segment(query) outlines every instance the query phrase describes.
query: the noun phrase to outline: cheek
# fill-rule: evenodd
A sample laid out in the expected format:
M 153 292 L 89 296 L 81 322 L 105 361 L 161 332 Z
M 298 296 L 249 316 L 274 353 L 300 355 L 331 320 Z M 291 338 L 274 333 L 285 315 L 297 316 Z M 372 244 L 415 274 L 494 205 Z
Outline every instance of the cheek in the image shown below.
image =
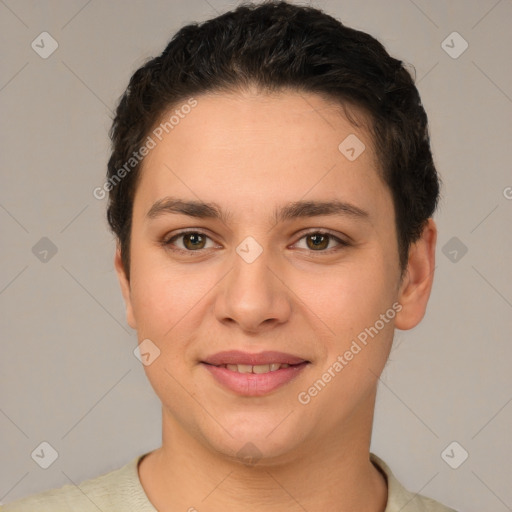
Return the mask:
M 131 299 L 134 311 L 138 321 L 139 328 L 151 329 L 163 327 L 162 323 L 167 323 L 167 330 L 171 327 L 173 319 L 179 315 L 181 301 L 180 297 L 187 293 L 187 289 L 182 286 L 180 274 L 169 270 L 161 256 L 161 250 L 151 246 L 143 240 L 134 240 L 132 252 L 131 279 Z
M 318 406 L 325 400 L 326 407 L 330 400 L 343 400 L 354 405 L 366 393 L 373 388 L 376 379 L 384 367 L 390 351 L 393 339 L 395 310 L 394 275 L 382 254 L 346 268 L 339 267 L 329 278 L 329 293 L 316 303 L 314 307 L 322 320 L 332 331 L 324 342 L 326 350 L 320 363 L 319 376 L 320 380 L 330 380 L 329 389 L 318 402 Z
M 176 351 L 180 344 L 175 341 L 184 331 L 192 331 L 200 326 L 203 315 L 198 314 L 212 292 L 219 277 L 215 272 L 193 265 L 181 266 L 173 265 L 169 260 L 153 251 L 148 250 L 133 257 L 131 285 L 131 300 L 134 314 L 137 322 L 139 339 L 149 338 L 166 349 Z
M 132 285 L 131 289 L 133 310 L 137 321 L 139 336 L 154 338 L 158 339 L 162 337 L 166 330 L 169 330 L 177 319 L 179 312 L 178 308 L 180 307 L 176 289 L 177 283 L 171 281 L 161 274 L 150 268 L 146 269 L 137 268 L 132 275 Z
M 314 375 L 301 391 L 300 404 L 310 402 L 313 408 L 330 410 L 328 422 L 335 423 L 349 411 L 353 410 L 374 390 L 377 379 L 386 364 L 392 344 L 396 311 L 393 306 L 394 300 L 389 281 L 383 275 L 382 266 L 376 262 L 371 273 L 353 268 L 348 272 L 338 272 L 331 276 L 329 295 L 317 300 L 314 307 L 322 321 L 317 324 L 327 324 L 331 331 L 323 341 L 325 349 Z
M 356 335 L 366 327 L 373 325 L 386 310 L 391 307 L 395 296 L 393 275 L 383 258 L 362 258 L 358 263 L 334 268 L 323 276 L 317 276 L 313 279 L 308 279 L 307 284 L 315 284 L 318 293 L 314 294 L 307 292 L 307 285 L 302 285 L 311 305 L 311 309 L 331 328 L 339 339 L 347 339 L 347 335 L 351 336 Z

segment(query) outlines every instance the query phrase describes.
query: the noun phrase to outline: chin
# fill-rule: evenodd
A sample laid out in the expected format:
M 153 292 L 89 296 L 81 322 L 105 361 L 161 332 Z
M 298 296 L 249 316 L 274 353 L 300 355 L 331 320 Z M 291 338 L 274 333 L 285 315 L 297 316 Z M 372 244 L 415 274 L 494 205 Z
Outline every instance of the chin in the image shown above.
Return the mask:
M 273 466 L 285 463 L 299 456 L 300 449 L 305 437 L 304 432 L 299 432 L 297 427 L 290 431 L 290 424 L 286 425 L 276 422 L 269 428 L 269 422 L 262 419 L 259 423 L 254 417 L 249 423 L 230 425 L 223 425 L 229 433 L 219 427 L 213 436 L 213 432 L 202 432 L 203 439 L 213 451 L 226 457 L 227 460 L 236 461 L 245 465 Z

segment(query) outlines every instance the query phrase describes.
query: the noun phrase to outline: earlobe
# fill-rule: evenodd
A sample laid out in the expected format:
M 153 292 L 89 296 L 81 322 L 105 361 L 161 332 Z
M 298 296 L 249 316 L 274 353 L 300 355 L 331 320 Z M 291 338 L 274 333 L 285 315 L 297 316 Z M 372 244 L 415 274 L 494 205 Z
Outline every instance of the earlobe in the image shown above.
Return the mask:
M 416 326 L 424 317 L 429 297 L 431 292 L 433 280 L 435 264 L 435 251 L 437 236 L 437 229 L 434 221 L 430 218 L 425 225 L 420 238 L 410 247 L 408 263 L 405 276 L 401 285 L 399 293 L 398 300 L 402 306 L 402 310 L 396 315 L 395 327 L 404 330 L 410 329 Z
M 124 267 L 121 254 L 121 249 L 119 245 L 117 245 L 116 251 L 114 259 L 114 264 L 120 285 L 122 294 L 125 302 L 126 310 L 126 318 L 129 325 L 134 329 L 136 329 L 136 323 L 131 300 L 131 296 L 130 283 L 127 277 Z

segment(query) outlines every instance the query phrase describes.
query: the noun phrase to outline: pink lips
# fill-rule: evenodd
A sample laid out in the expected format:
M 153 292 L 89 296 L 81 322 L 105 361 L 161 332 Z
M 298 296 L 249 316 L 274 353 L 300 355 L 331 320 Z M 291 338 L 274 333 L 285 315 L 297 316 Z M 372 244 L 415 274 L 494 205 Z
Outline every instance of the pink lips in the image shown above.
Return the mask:
M 215 354 L 206 358 L 202 364 L 221 385 L 240 395 L 249 396 L 262 396 L 269 393 L 297 377 L 309 362 L 301 358 L 286 353 L 270 351 L 254 354 L 238 351 L 227 351 Z M 272 363 L 279 363 L 291 366 L 264 373 L 240 373 L 219 365 L 266 365 Z

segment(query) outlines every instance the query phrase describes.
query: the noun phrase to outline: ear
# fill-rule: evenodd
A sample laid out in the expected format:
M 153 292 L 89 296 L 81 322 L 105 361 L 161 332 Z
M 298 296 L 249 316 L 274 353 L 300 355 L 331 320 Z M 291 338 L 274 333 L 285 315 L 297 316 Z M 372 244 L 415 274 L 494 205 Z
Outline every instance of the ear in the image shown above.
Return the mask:
M 433 281 L 435 262 L 435 252 L 437 236 L 437 228 L 432 218 L 429 218 L 422 232 L 420 239 L 410 246 L 407 268 L 402 282 L 399 289 L 398 301 L 402 306 L 402 310 L 395 316 L 395 327 L 399 329 L 405 330 L 413 328 L 421 321 L 425 314 L 428 300 L 430 295 Z
M 114 261 L 115 270 L 117 274 L 126 307 L 126 316 L 128 324 L 134 329 L 136 329 L 136 323 L 131 300 L 131 296 L 130 283 L 127 277 L 122 260 L 121 253 L 121 249 L 118 243 L 117 245 Z

